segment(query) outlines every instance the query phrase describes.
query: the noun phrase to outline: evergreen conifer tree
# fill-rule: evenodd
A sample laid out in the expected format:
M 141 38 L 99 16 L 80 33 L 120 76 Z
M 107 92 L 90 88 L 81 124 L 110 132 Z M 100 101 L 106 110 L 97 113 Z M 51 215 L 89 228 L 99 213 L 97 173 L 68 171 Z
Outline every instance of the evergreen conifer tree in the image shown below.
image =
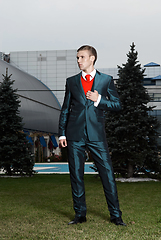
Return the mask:
M 122 65 L 122 67 L 118 66 L 118 73 L 119 77 L 117 81 L 117 88 L 120 99 L 122 106 L 122 110 L 117 113 L 113 113 L 109 112 L 106 116 L 106 127 L 107 139 L 111 156 L 113 162 L 114 170 L 127 176 L 132 177 L 134 172 L 140 170 L 145 171 L 145 169 L 152 171 L 158 172 L 160 168 L 161 163 L 158 155 L 157 140 L 157 129 L 159 125 L 157 118 L 148 114 L 148 112 L 153 110 L 152 107 L 148 106 L 148 102 L 150 102 L 150 98 L 147 91 L 143 85 L 144 73 L 145 69 L 141 69 L 141 67 L 137 60 L 138 53 L 135 50 L 135 45 L 136 44 L 132 43 L 131 48 L 127 56 L 127 63 Z
M 17 89 L 13 89 L 12 86 L 14 82 L 8 74 L 8 69 L 6 69 L 6 76 L 3 75 L 3 80 L 0 84 L 0 169 L 4 169 L 7 175 L 11 175 L 14 173 L 24 174 L 31 175 L 33 171 L 33 167 L 34 163 L 29 150 L 29 144 L 23 131 L 22 119 L 19 114 L 19 110 L 20 102 L 17 95 L 16 96 Z

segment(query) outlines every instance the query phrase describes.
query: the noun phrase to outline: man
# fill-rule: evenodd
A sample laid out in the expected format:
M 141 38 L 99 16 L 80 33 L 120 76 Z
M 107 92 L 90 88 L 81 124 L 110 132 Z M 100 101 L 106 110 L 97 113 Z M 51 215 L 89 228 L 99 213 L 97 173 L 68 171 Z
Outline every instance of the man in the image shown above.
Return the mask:
M 87 45 L 80 47 L 77 51 L 77 60 L 81 73 L 71 77 L 66 80 L 66 89 L 64 101 L 61 112 L 59 124 L 59 141 L 62 148 L 67 146 L 68 154 L 68 158 L 71 182 L 72 192 L 75 214 L 75 219 L 67 224 L 74 224 L 86 222 L 86 207 L 84 183 L 83 177 L 84 173 L 85 152 L 86 148 L 89 150 L 98 169 L 102 182 L 108 207 L 110 213 L 111 221 L 117 225 L 121 225 L 126 226 L 121 217 L 122 214 L 119 208 L 118 198 L 115 180 L 111 161 L 106 140 L 104 117 L 104 110 L 109 111 L 117 111 L 121 109 L 120 101 L 111 76 L 103 74 L 95 70 L 94 65 L 97 59 L 97 52 L 93 47 Z

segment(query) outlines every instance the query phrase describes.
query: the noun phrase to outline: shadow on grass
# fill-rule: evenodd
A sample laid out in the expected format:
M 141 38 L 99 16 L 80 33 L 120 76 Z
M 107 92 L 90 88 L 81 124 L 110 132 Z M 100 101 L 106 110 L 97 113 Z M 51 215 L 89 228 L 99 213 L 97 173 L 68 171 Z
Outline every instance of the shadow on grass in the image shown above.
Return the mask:
M 97 210 L 98 209 L 93 209 L 89 207 L 88 210 L 87 214 L 90 214 L 94 216 L 94 217 L 98 217 L 99 216 L 102 220 L 109 221 L 110 221 L 110 216 L 109 218 L 108 214 L 106 214 Z

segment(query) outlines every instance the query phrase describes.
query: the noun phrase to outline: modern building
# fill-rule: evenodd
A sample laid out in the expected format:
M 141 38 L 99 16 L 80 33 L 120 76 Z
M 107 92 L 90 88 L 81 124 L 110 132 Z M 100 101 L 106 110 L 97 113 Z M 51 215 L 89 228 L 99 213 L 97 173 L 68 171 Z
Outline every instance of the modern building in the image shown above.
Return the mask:
M 17 94 L 21 102 L 20 110 L 20 114 L 23 118 L 24 130 L 29 135 L 28 138 L 33 145 L 33 152 L 35 152 L 34 143 L 38 139 L 43 147 L 48 147 L 47 146 L 49 141 L 51 140 L 54 147 L 58 146 L 56 139 L 58 134 L 58 126 L 59 118 L 61 107 L 56 97 L 43 82 L 40 81 L 33 76 L 0 59 L 0 82 L 2 82 L 2 74 L 6 76 L 6 69 L 8 69 L 8 75 L 12 74 L 11 77 L 12 80 L 15 80 L 13 87 L 15 89 L 17 89 Z M 44 155 L 47 156 L 49 155 L 49 150 L 46 148 Z
M 64 96 L 65 86 L 65 82 L 66 78 L 75 74 L 79 72 L 79 68 L 78 68 L 76 60 L 76 50 L 54 50 L 52 51 L 30 51 L 14 52 L 10 52 L 10 64 L 11 64 L 35 77 L 41 81 L 47 86 L 48 86 L 53 93 L 57 98 L 60 104 L 62 105 L 63 100 Z
M 156 116 L 160 123 L 160 126 L 158 130 L 159 136 L 158 142 L 161 147 L 161 68 L 160 64 L 154 63 L 155 62 L 151 62 L 145 65 L 144 66 L 146 70 L 145 73 L 146 75 L 144 79 L 144 85 L 148 91 L 149 94 L 151 98 L 151 103 L 150 101 L 149 105 L 155 107 L 152 112 L 150 112 L 151 115 Z

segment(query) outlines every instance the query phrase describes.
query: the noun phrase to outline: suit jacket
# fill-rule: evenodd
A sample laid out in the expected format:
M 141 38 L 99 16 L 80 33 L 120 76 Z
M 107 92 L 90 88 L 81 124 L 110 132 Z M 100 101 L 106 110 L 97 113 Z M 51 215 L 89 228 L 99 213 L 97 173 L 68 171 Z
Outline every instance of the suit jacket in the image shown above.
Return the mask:
M 83 138 L 84 130 L 86 128 L 89 140 L 92 141 L 105 141 L 106 138 L 105 127 L 104 111 L 117 111 L 121 109 L 121 106 L 118 94 L 114 85 L 112 77 L 108 75 L 96 71 L 96 73 L 92 88 L 92 91 L 97 90 L 101 96 L 101 100 L 97 107 L 94 106 L 94 102 L 90 100 L 87 100 L 81 83 L 81 73 L 66 79 L 66 90 L 63 104 L 60 116 L 59 125 L 59 136 L 66 136 L 67 140 L 79 141 Z

